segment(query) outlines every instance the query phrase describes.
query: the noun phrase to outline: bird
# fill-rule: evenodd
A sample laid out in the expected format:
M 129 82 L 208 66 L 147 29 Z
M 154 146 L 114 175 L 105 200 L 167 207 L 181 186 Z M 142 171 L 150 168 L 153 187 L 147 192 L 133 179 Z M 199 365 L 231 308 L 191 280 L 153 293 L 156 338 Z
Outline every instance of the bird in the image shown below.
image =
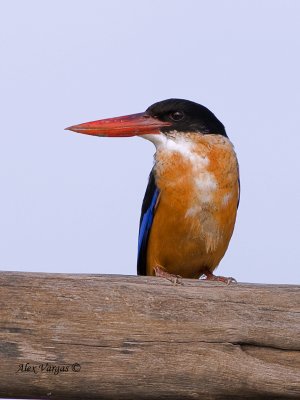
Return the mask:
M 171 98 L 153 104 L 141 113 L 112 118 L 108 118 L 71 126 L 65 129 L 76 132 L 101 137 L 124 137 L 139 136 L 153 143 L 156 148 L 153 167 L 150 173 L 141 211 L 138 241 L 137 274 L 167 278 L 176 284 L 183 278 L 199 279 L 229 283 L 236 282 L 235 278 L 213 275 L 215 270 L 226 252 L 234 229 L 240 197 L 240 189 L 239 166 L 234 147 L 228 137 L 224 126 L 218 118 L 205 106 L 189 100 Z

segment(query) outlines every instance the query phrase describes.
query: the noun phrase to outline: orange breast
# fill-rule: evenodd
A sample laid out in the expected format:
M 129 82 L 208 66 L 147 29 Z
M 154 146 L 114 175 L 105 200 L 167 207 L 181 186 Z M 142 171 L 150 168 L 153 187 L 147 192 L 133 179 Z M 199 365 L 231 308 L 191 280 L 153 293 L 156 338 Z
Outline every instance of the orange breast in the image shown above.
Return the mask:
M 174 138 L 169 138 L 173 141 L 158 148 L 156 154 L 155 175 L 160 194 L 148 243 L 147 260 L 147 275 L 154 275 L 153 269 L 157 264 L 163 267 L 170 273 L 180 275 L 187 278 L 199 278 L 205 269 L 214 270 L 226 252 L 233 230 L 235 222 L 239 192 L 238 183 L 238 166 L 236 157 L 232 144 L 228 139 L 218 135 L 202 135 L 191 133 Z

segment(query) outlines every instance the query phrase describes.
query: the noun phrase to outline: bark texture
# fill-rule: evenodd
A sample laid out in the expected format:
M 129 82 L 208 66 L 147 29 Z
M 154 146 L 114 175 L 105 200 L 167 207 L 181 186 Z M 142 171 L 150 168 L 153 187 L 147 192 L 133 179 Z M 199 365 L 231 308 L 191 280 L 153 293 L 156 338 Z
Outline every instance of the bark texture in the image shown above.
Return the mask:
M 175 286 L 163 278 L 126 276 L 0 272 L 0 304 L 1 308 L 0 329 L 0 396 L 8 398 L 61 399 L 300 399 L 300 287 L 289 285 L 274 285 L 240 284 L 226 286 L 221 283 L 209 283 L 191 280 L 183 280 L 184 285 Z

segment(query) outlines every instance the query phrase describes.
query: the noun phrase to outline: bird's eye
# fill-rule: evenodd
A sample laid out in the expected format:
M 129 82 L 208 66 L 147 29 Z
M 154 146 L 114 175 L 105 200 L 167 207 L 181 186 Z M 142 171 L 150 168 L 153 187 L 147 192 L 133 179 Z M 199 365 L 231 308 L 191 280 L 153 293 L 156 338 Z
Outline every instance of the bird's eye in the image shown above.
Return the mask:
M 183 120 L 185 115 L 182 111 L 176 111 L 171 113 L 169 114 L 171 115 L 169 115 L 172 120 L 177 121 Z

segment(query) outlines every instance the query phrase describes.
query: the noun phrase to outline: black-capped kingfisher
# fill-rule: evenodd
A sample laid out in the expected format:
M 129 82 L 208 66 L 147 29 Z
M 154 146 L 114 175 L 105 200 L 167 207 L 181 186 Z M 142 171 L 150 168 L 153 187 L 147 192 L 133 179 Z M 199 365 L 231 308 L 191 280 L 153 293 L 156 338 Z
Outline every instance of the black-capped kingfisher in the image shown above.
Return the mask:
M 164 277 L 176 282 L 178 277 L 223 281 L 229 283 L 235 279 L 212 275 L 225 253 L 233 232 L 239 200 L 239 170 L 236 154 L 223 125 L 209 109 L 192 101 L 177 99 L 169 99 L 151 105 L 145 112 L 114 118 L 104 119 L 72 126 L 65 129 L 94 136 L 119 137 L 139 136 L 152 142 L 156 146 L 155 162 L 151 172 L 142 207 L 139 230 L 137 272 L 140 275 L 154 275 Z

